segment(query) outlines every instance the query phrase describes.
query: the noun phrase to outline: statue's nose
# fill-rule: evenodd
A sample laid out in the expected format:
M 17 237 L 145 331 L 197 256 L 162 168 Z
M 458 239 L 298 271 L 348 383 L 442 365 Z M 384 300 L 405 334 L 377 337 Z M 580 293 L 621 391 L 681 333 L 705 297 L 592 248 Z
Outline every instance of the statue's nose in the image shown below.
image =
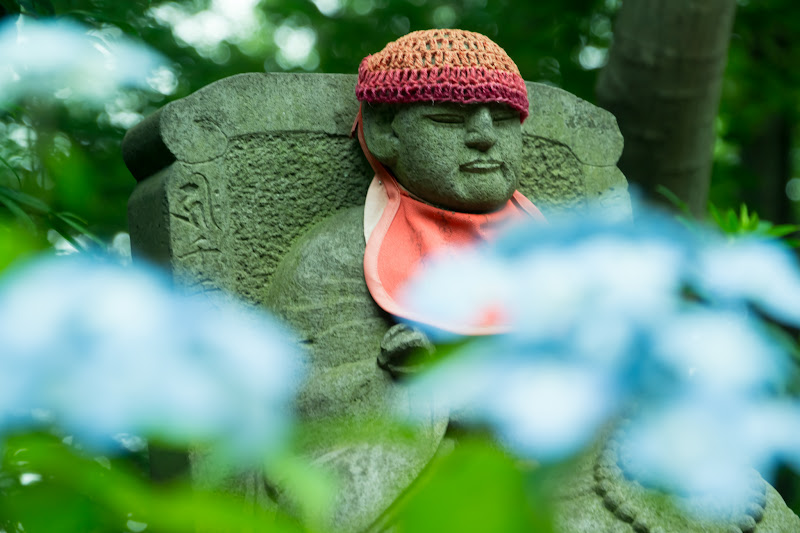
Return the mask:
M 497 139 L 490 110 L 485 106 L 479 106 L 467 119 L 465 144 L 469 147 L 484 152 L 489 150 L 496 143 Z

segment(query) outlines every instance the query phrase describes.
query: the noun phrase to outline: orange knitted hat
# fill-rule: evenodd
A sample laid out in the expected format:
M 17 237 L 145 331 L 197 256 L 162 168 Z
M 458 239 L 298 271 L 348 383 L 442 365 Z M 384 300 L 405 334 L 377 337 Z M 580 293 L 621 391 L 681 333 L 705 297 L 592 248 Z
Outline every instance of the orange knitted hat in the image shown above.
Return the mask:
M 502 48 L 481 34 L 457 29 L 436 29 L 410 33 L 389 44 L 379 53 L 365 57 L 360 64 L 356 93 L 358 100 L 374 103 L 453 102 L 466 104 L 473 103 L 498 102 L 506 104 L 520 112 L 522 121 L 528 116 L 528 103 L 526 86 L 516 65 Z

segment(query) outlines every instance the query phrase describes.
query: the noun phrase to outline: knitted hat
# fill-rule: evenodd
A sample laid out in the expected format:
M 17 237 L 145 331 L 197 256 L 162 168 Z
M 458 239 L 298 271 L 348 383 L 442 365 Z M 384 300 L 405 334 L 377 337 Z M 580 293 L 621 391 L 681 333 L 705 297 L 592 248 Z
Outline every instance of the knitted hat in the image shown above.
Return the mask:
M 358 100 L 374 103 L 450 102 L 468 104 L 473 103 L 502 102 L 520 112 L 522 121 L 528 116 L 528 103 L 526 87 L 517 67 L 503 49 L 486 37 L 477 33 L 453 29 L 436 29 L 410 33 L 389 44 L 379 53 L 365 57 L 360 64 L 356 93 Z

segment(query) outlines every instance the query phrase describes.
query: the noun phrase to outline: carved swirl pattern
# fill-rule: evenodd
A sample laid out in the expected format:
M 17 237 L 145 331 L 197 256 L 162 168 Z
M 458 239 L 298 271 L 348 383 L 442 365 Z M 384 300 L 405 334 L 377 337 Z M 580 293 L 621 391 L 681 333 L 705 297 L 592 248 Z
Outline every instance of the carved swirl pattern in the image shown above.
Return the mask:
M 221 263 L 224 259 L 222 251 L 224 230 L 219 220 L 219 214 L 215 212 L 219 195 L 218 187 L 213 187 L 210 181 L 203 173 L 197 172 L 188 173 L 173 177 L 170 195 L 170 212 L 172 228 L 173 266 L 178 280 L 186 287 L 193 291 L 201 291 L 207 293 L 219 291 L 222 282 L 219 278 L 219 273 L 223 271 Z
M 649 513 L 643 512 L 643 506 L 657 497 L 666 498 L 664 494 L 643 487 L 630 472 L 623 470 L 620 465 L 625 464 L 624 460 L 626 453 L 620 442 L 624 427 L 609 439 L 606 445 L 597 456 L 593 467 L 594 491 L 602 500 L 605 507 L 620 521 L 630 524 L 635 533 L 672 533 L 672 527 L 668 530 Z M 720 523 L 716 523 L 712 530 L 727 533 L 753 533 L 764 515 L 767 497 L 765 481 L 753 470 L 749 484 L 749 500 L 743 507 L 728 513 L 727 519 Z M 676 504 L 681 507 L 713 505 L 713 500 L 706 501 L 689 500 L 676 496 Z

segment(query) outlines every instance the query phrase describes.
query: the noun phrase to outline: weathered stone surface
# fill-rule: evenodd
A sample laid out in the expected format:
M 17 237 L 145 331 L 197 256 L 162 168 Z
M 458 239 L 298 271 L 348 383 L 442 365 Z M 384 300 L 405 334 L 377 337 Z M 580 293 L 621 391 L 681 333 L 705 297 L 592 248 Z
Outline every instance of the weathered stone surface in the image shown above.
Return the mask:
M 265 302 L 279 317 L 292 326 L 307 350 L 309 377 L 298 399 L 298 412 L 307 420 L 330 422 L 306 442 L 305 453 L 315 464 L 327 467 L 338 479 L 336 512 L 328 524 L 332 531 L 362 531 L 375 521 L 417 476 L 433 456 L 447 427 L 447 418 L 430 416 L 418 423 L 405 437 L 399 438 L 390 423 L 398 413 L 410 413 L 412 399 L 405 388 L 376 364 L 382 338 L 393 322 L 371 299 L 365 281 L 362 267 L 365 245 L 363 235 L 363 207 L 355 207 L 344 210 L 314 227 L 299 239 L 279 266 Z
M 525 134 L 542 138 L 568 147 L 581 164 L 595 166 L 614 166 L 622 153 L 623 140 L 613 115 L 565 91 L 545 85 L 527 83 L 530 103 L 530 115 L 524 126 Z
M 523 160 L 525 164 L 522 169 L 520 179 L 520 191 L 536 191 L 535 203 L 547 216 L 553 212 L 581 211 L 586 209 L 587 201 L 583 176 L 584 166 L 574 156 L 568 146 L 530 135 L 523 135 Z

